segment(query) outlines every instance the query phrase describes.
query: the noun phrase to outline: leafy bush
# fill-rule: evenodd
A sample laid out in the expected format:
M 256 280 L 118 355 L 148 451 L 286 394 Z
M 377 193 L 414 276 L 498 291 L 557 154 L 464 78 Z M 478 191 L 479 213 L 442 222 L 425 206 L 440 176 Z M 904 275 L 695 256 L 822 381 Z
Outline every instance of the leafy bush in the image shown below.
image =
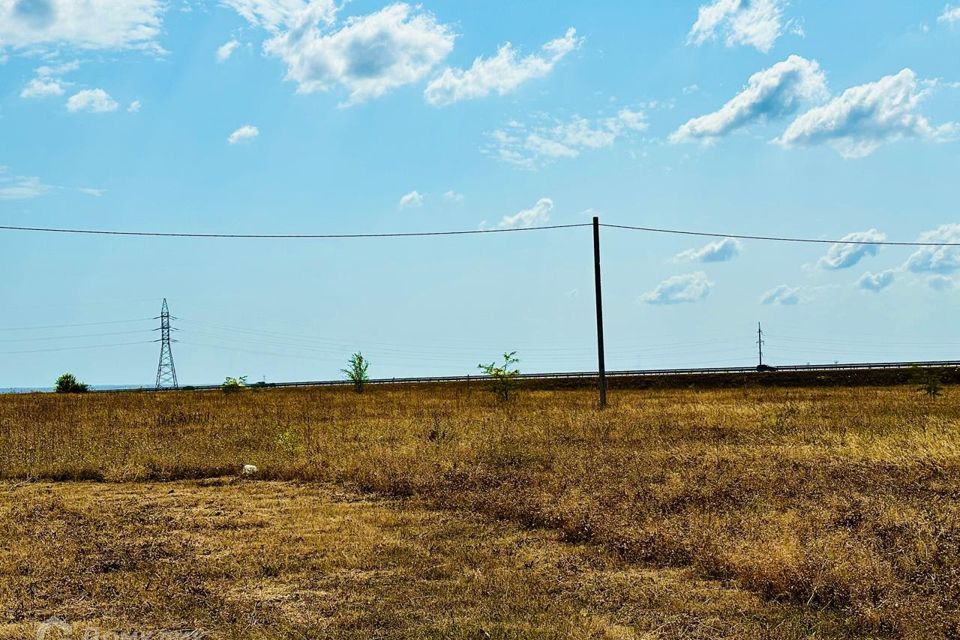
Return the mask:
M 477 366 L 485 375 L 491 378 L 491 389 L 495 395 L 505 402 L 509 400 L 510 392 L 518 386 L 520 371 L 516 366 L 520 361 L 516 356 L 516 351 L 503 354 L 503 363 L 499 365 L 495 362 L 488 364 L 481 364 Z
M 369 361 L 365 360 L 361 353 L 357 352 L 352 355 L 348 363 L 348 368 L 340 369 L 354 385 L 354 390 L 358 393 L 363 393 L 364 385 L 369 379 L 367 373 L 369 365 Z
M 226 393 L 233 393 L 238 392 L 246 388 L 246 384 L 247 376 L 241 376 L 237 378 L 228 377 L 227 376 L 221 386 L 222 391 Z
M 73 374 L 69 373 L 65 373 L 57 379 L 55 387 L 56 393 L 86 393 L 89 389 L 88 385 L 77 380 Z
M 930 397 L 936 397 L 940 395 L 942 391 L 942 384 L 939 378 L 934 375 L 930 375 L 926 380 L 922 382 L 920 390 L 925 393 Z
M 919 386 L 919 391 L 932 398 L 940 396 L 942 391 L 942 382 L 939 371 L 926 369 L 927 370 L 915 365 L 912 368 L 914 379 Z

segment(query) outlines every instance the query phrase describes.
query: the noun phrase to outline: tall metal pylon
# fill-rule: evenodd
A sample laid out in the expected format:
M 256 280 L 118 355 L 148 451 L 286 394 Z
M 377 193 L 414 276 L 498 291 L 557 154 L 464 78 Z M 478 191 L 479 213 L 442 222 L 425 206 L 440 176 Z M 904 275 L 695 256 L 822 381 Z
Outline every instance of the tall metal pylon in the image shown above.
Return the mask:
M 758 322 L 758 337 L 757 341 L 758 349 L 758 362 L 759 360 L 758 368 L 763 368 L 764 365 L 763 360 L 763 346 L 765 342 L 763 338 L 762 326 L 760 322 Z
M 164 298 L 161 313 L 157 318 L 161 321 L 160 331 L 161 335 L 159 340 L 161 347 L 156 379 L 156 389 L 169 388 L 177 389 L 178 385 L 171 347 L 172 340 L 170 336 L 172 329 L 170 325 L 171 319 L 176 319 L 170 315 L 166 298 Z

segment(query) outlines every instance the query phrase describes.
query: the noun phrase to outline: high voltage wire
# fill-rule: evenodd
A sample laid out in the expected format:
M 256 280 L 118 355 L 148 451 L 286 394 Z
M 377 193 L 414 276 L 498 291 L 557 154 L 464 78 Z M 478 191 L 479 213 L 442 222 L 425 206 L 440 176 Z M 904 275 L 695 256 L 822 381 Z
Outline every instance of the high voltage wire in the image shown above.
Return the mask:
M 100 337 L 146 333 L 150 333 L 155 330 L 148 329 L 128 331 L 74 335 L 60 336 L 48 336 L 10 339 L 0 339 L 0 343 L 17 342 L 31 342 L 55 340 L 65 340 L 83 338 Z
M 242 328 L 196 320 L 185 320 L 189 324 L 197 324 L 213 328 L 214 332 L 203 329 L 189 329 L 190 333 L 219 336 L 218 331 L 254 336 L 294 346 L 314 344 L 314 348 L 325 348 L 336 351 L 342 348 L 353 348 L 357 346 L 358 341 L 339 340 L 314 336 L 297 335 L 274 331 L 251 328 Z M 377 351 L 403 353 L 414 355 L 423 353 L 427 350 L 445 352 L 476 353 L 479 349 L 492 349 L 491 342 L 479 343 L 469 343 L 461 342 L 456 345 L 416 344 L 405 341 L 401 347 L 394 343 L 389 343 L 361 340 L 363 346 Z M 594 347 L 539 347 L 519 345 L 518 349 L 524 353 L 534 353 L 545 352 L 549 353 L 568 352 L 593 354 Z M 639 351 L 662 350 L 678 347 L 688 347 L 716 345 L 717 339 L 712 340 L 694 341 L 687 340 L 673 343 L 659 343 L 654 347 L 646 345 L 635 348 Z M 618 346 L 625 349 L 634 349 L 633 345 L 618 342 Z M 725 342 L 736 342 L 728 338 L 720 338 Z
M 614 229 L 629 230 L 652 233 L 715 238 L 726 238 L 746 240 L 792 243 L 886 246 L 917 247 L 960 247 L 960 243 L 942 242 L 933 242 L 877 241 L 816 239 L 784 236 L 771 236 L 719 233 L 624 225 L 601 223 L 601 227 Z
M 9 226 L 0 226 L 0 230 L 71 234 L 121 236 L 186 238 L 229 239 L 348 239 L 422 237 L 509 233 L 565 229 L 592 226 L 588 223 L 569 224 L 514 228 L 441 231 L 417 232 L 361 233 L 325 234 L 253 234 L 207 233 L 154 232 L 99 230 Z
M 104 348 L 110 348 L 124 346 L 154 344 L 154 341 L 142 341 L 138 342 L 132 342 L 96 345 L 69 347 L 29 350 L 21 351 L 6 351 L 0 352 L 1 355 L 29 354 L 34 353 L 55 352 L 77 350 L 84 350 Z
M 74 324 L 44 325 L 24 327 L 0 327 L 0 331 L 30 331 L 42 329 L 74 328 L 78 327 L 97 326 L 103 325 L 124 324 L 153 320 L 155 318 L 137 318 L 139 319 L 105 321 Z
M 0 230 L 45 233 L 138 237 L 219 239 L 349 239 L 404 238 L 475 235 L 541 231 L 590 227 L 591 223 L 576 223 L 572 224 L 550 225 L 516 228 L 413 232 L 317 234 L 256 234 L 124 231 L 42 227 L 31 227 L 0 225 Z M 711 238 L 727 238 L 758 241 L 809 244 L 832 244 L 913 247 L 960 247 L 960 242 L 906 241 L 886 241 L 806 238 L 802 237 L 737 234 L 601 223 L 603 228 L 675 235 Z

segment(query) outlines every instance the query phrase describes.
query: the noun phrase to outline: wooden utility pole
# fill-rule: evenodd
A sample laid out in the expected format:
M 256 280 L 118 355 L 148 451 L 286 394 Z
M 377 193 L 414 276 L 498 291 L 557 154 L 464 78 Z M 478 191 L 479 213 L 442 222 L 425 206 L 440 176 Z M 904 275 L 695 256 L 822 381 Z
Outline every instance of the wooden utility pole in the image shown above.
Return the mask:
M 593 234 L 594 256 L 595 286 L 597 329 L 598 353 L 599 403 L 600 408 L 605 408 L 607 404 L 607 387 L 605 365 L 603 326 L 601 280 L 600 245 L 600 229 L 598 217 L 593 217 Z

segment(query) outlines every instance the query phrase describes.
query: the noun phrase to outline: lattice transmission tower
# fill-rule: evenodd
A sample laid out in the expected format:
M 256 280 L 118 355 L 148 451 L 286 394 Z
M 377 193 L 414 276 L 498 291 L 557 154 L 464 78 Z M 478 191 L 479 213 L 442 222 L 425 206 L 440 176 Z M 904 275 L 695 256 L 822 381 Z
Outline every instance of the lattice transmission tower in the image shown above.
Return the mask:
M 765 342 L 763 338 L 762 325 L 758 321 L 758 337 L 757 341 L 758 349 L 758 368 L 763 368 L 764 365 L 763 360 L 763 346 Z
M 160 331 L 161 335 L 159 340 L 161 347 L 156 379 L 156 389 L 168 388 L 177 389 L 178 385 L 171 347 L 171 343 L 175 341 L 171 339 L 171 320 L 176 318 L 170 316 L 167 301 L 164 297 L 161 313 L 157 318 L 161 321 Z

